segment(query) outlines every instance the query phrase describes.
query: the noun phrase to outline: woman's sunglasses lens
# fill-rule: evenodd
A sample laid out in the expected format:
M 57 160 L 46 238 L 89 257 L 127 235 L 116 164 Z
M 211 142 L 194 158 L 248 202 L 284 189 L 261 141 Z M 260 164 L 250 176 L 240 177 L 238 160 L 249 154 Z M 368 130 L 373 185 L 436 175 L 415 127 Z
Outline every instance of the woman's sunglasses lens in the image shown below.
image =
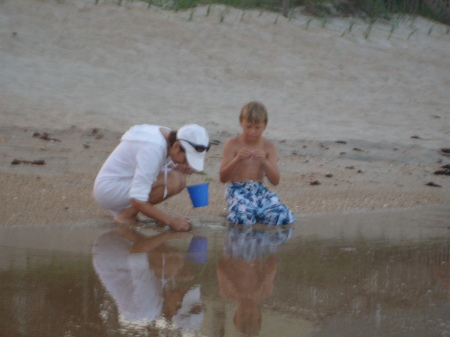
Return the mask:
M 194 147 L 196 148 L 195 149 L 196 151 L 202 153 L 200 152 L 208 151 L 209 149 L 209 147 L 201 146 L 202 145 L 198 145 Z
M 197 145 L 192 143 L 192 142 L 182 139 L 176 139 L 179 141 L 183 140 L 190 144 L 197 152 L 201 153 L 209 150 L 210 146 Z M 185 150 L 183 146 L 181 145 L 182 143 L 180 142 L 181 147 L 184 151 Z

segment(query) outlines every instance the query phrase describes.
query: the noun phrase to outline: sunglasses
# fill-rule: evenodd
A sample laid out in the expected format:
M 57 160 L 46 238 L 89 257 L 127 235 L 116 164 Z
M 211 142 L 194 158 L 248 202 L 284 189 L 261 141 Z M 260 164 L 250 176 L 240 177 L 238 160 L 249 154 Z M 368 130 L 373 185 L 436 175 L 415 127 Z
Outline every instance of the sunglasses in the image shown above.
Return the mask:
M 178 141 L 182 140 L 190 144 L 197 152 L 201 153 L 209 150 L 210 146 L 210 144 L 208 144 L 208 146 L 201 145 L 195 144 L 187 140 L 183 139 L 177 139 Z M 180 141 L 180 145 L 181 149 L 185 152 L 185 148 L 183 146 L 181 142 Z

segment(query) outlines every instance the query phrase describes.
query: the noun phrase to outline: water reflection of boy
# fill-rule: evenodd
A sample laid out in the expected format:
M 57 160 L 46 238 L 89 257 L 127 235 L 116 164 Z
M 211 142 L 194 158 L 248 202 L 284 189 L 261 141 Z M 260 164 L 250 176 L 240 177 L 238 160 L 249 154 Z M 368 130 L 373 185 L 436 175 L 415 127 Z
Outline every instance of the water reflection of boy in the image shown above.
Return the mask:
M 258 335 L 261 328 L 262 321 L 261 304 L 263 300 L 271 296 L 274 284 L 274 279 L 277 269 L 277 259 L 273 254 L 279 245 L 287 241 L 292 234 L 293 229 L 287 229 L 275 231 L 267 230 L 255 230 L 251 228 L 236 228 L 229 229 L 224 248 L 224 255 L 217 261 L 217 274 L 221 297 L 239 304 L 234 316 L 234 323 L 237 330 L 246 335 Z M 267 254 L 271 254 L 267 258 L 263 256 Z
M 201 329 L 204 313 L 204 308 L 200 298 L 200 287 L 189 288 L 187 285 L 171 286 L 174 282 L 168 282 L 169 280 L 180 281 L 190 281 L 194 276 L 193 272 L 186 268 L 183 256 L 177 249 L 166 244 L 169 240 L 186 238 L 189 233 L 166 232 L 152 236 L 147 236 L 137 231 L 120 227 L 104 233 L 96 241 L 93 248 L 93 263 L 96 271 L 105 287 L 114 299 L 122 316 L 128 321 L 151 322 L 161 316 L 178 326 L 195 330 Z

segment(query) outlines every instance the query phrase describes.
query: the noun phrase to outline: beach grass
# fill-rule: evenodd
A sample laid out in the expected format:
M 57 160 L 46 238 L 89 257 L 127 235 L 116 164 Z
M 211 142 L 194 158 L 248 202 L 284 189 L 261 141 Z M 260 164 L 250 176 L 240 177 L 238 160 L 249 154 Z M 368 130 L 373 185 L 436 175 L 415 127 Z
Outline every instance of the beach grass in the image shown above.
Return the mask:
M 375 22 L 375 20 L 371 20 L 369 24 L 364 32 L 364 38 L 367 39 L 368 39 L 371 31 L 372 31 L 373 25 Z
M 349 26 L 348 27 L 341 35 L 341 37 L 345 35 L 347 33 L 351 33 L 354 25 L 355 25 L 356 21 L 355 19 L 351 19 L 349 22 Z
M 348 16 L 363 16 L 371 19 L 378 18 L 390 21 L 400 14 L 406 14 L 412 16 L 421 16 L 448 24 L 450 22 L 443 22 L 442 16 L 434 10 L 424 0 L 358 0 L 339 2 L 335 2 L 331 0 L 108 0 L 95 0 L 96 5 L 100 2 L 114 2 L 119 5 L 123 5 L 132 2 L 142 1 L 147 3 L 149 7 L 154 6 L 176 11 L 186 9 L 190 9 L 200 6 L 208 5 L 208 14 L 210 9 L 211 5 L 215 4 L 247 10 L 250 9 L 259 9 L 261 12 L 265 10 L 279 13 L 291 19 L 293 9 L 304 7 L 310 15 L 320 17 L 322 26 L 326 26 L 329 20 L 330 14 Z

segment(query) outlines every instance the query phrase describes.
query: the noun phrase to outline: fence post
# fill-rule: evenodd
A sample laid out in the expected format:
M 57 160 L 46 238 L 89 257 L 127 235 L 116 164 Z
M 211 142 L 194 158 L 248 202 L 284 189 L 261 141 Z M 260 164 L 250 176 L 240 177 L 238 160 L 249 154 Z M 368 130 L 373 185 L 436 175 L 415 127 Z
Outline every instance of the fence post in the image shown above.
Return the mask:
M 290 4 L 290 0 L 283 0 L 282 8 L 282 12 L 284 17 L 288 17 L 289 16 Z

